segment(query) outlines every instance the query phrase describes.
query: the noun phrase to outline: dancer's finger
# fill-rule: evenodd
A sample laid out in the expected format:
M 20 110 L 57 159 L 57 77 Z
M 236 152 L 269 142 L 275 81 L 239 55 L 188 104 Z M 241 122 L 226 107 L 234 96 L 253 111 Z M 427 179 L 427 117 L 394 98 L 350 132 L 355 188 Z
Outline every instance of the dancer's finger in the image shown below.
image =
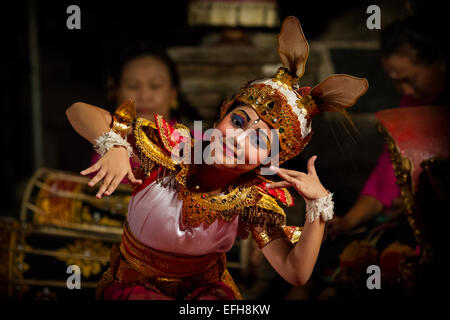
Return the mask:
M 302 175 L 306 175 L 306 173 L 299 171 L 293 170 L 282 168 L 278 168 L 279 170 L 280 171 L 294 178 L 298 178 L 302 176 Z
M 266 188 L 272 189 L 275 188 L 285 188 L 293 186 L 290 182 L 284 181 L 278 181 L 276 182 L 271 182 L 270 184 L 266 184 Z
M 129 183 L 135 185 L 142 184 L 142 180 L 138 179 L 136 179 L 132 171 L 130 170 L 127 175 L 127 179 Z
M 309 159 L 307 163 L 308 174 L 309 174 L 317 176 L 316 170 L 315 167 L 315 162 L 317 158 L 317 156 L 315 155 Z
M 101 197 L 107 188 L 110 184 L 114 177 L 112 174 L 109 174 L 104 178 L 103 183 L 98 191 L 96 195 L 98 198 L 102 198 Z
M 112 181 L 105 193 L 105 195 L 109 196 L 110 195 L 112 194 L 120 183 L 122 179 L 120 177 L 116 176 Z
M 100 168 L 100 164 L 99 166 L 98 162 L 96 163 L 90 167 L 80 172 L 80 174 L 85 175 L 99 170 Z
M 293 185 L 295 185 L 297 181 L 298 180 L 288 174 L 283 170 L 279 170 L 277 174 L 284 180 L 292 184 Z
M 94 186 L 105 176 L 106 172 L 105 170 L 100 170 L 88 183 L 89 186 L 92 187 Z

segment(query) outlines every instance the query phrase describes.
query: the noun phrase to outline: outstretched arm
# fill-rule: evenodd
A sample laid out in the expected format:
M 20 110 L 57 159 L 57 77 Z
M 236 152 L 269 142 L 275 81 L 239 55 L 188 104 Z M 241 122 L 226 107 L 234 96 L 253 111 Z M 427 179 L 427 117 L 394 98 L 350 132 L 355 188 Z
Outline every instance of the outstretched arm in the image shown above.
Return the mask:
M 321 245 L 324 232 L 325 223 L 320 217 L 311 222 L 307 218 L 300 239 L 295 246 L 285 237 L 281 237 L 270 242 L 262 248 L 262 252 L 275 270 L 288 282 L 296 286 L 300 286 L 306 284 L 312 273 Z M 315 156 L 308 160 L 308 173 L 304 173 L 296 171 L 278 168 L 278 175 L 285 181 L 276 182 L 270 184 L 269 188 L 284 187 L 292 186 L 303 196 L 306 201 L 310 201 L 325 197 L 330 194 L 321 184 L 315 170 L 314 163 L 317 157 Z M 262 231 L 262 229 L 256 229 L 255 231 Z
M 108 111 L 92 105 L 80 102 L 76 102 L 69 107 L 66 111 L 66 114 L 70 123 L 76 132 L 93 144 L 95 143 L 96 138 L 109 131 L 112 123 L 112 115 Z
M 135 178 L 131 168 L 127 151 L 124 147 L 116 146 L 111 148 L 92 166 L 80 172 L 83 176 L 94 172 L 98 173 L 89 181 L 88 186 L 95 186 L 99 181 L 104 180 L 96 195 L 100 199 L 103 194 L 108 195 L 112 194 L 125 176 L 131 184 L 138 185 L 143 182 Z M 66 114 L 73 128 L 83 137 L 93 144 L 95 144 L 95 139 L 107 132 L 110 131 L 112 123 L 112 115 L 106 110 L 85 103 L 77 102 L 67 109 Z

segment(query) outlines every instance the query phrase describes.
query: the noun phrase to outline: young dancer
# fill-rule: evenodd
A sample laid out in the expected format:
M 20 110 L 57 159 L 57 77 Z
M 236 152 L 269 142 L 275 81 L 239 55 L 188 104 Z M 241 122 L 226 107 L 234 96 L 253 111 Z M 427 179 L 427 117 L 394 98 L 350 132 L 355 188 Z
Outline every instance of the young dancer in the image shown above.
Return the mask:
M 305 87 L 299 88 L 297 82 L 303 75 L 309 47 L 296 17 L 289 17 L 284 20 L 278 39 L 278 49 L 283 65 L 273 78 L 252 81 L 221 107 L 221 118 L 217 123 L 210 142 L 205 149 L 200 149 L 204 162 L 195 161 L 197 147 L 202 145 L 190 138 L 189 130 L 181 124 L 169 125 L 160 115 L 156 115 L 154 121 L 136 117 L 133 102 L 123 103 L 113 115 L 100 108 L 83 103 L 75 103 L 67 111 L 68 118 L 75 130 L 92 144 L 102 157 L 96 164 L 80 173 L 84 175 L 99 171 L 89 183 L 92 187 L 102 180 L 97 196 L 110 195 L 125 176 L 136 187 L 130 201 L 121 244 L 112 248 L 110 266 L 98 284 L 97 297 L 105 299 L 242 299 L 241 295 L 226 268 L 226 252 L 231 249 L 236 237 L 246 238 L 251 233 L 264 255 L 278 273 L 293 285 L 304 285 L 310 277 L 321 245 L 325 222 L 333 217 L 332 195 L 321 183 L 314 168 L 315 156 L 308 160 L 308 173 L 271 167 L 283 180 L 274 183 L 264 175 L 268 161 L 281 163 L 298 155 L 308 143 L 312 135 L 311 118 L 322 111 L 341 111 L 355 103 L 368 87 L 366 80 L 345 75 L 331 76 L 312 89 Z M 307 206 L 307 218 L 303 228 L 285 226 L 285 213 L 276 200 L 291 206 L 293 201 L 286 187 L 292 187 L 305 199 Z M 138 172 L 131 169 L 129 159 L 134 153 L 140 164 Z

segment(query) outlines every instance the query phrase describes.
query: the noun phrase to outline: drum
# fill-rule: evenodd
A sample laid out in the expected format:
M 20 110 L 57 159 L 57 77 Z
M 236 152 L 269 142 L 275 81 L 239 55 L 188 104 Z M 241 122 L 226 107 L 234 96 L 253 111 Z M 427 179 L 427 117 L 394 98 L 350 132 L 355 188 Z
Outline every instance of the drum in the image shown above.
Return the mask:
M 0 294 L 2 298 L 19 299 L 60 299 L 77 297 L 94 300 L 96 283 L 108 266 L 110 246 L 121 241 L 122 224 L 126 216 L 128 204 L 132 190 L 131 185 L 121 184 L 111 196 L 98 199 L 95 196 L 98 186 L 90 188 L 87 183 L 90 179 L 74 173 L 45 168 L 41 168 L 30 178 L 24 193 L 19 220 L 12 218 L 4 218 L 0 220 L 0 256 L 2 262 L 0 272 Z

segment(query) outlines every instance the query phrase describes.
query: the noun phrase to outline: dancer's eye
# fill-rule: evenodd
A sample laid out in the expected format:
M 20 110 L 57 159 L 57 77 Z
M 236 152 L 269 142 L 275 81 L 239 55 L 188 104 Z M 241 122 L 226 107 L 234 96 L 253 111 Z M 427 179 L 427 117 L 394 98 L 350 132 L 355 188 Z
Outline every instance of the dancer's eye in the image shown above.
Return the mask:
M 260 136 L 260 134 L 256 132 L 250 134 L 250 141 L 253 146 L 257 148 L 259 147 L 263 149 L 263 150 L 267 150 L 267 144 L 264 138 Z
M 243 128 L 245 123 L 245 119 L 237 114 L 232 114 L 231 117 L 231 121 L 234 127 L 241 128 Z

